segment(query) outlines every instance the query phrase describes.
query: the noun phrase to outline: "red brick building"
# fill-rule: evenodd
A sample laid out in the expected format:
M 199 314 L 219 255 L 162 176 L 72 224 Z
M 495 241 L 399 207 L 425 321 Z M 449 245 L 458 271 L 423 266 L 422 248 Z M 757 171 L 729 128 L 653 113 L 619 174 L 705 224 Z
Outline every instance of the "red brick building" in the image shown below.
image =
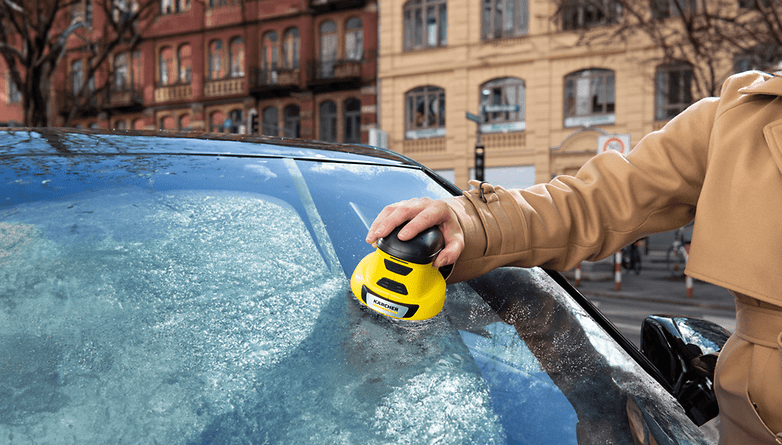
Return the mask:
M 186 130 L 241 133 L 249 133 L 257 120 L 257 133 L 340 142 L 368 142 L 368 130 L 376 126 L 377 6 L 373 0 L 161 0 L 156 17 L 143 33 L 141 44 L 131 53 L 115 53 L 107 68 L 111 75 L 96 73 L 94 82 L 97 87 L 110 80 L 110 94 L 96 98 L 92 107 L 81 112 L 73 123 L 78 126 L 100 128 Z M 61 126 L 70 108 L 68 99 L 83 80 L 83 60 L 73 51 L 61 62 L 54 85 L 51 122 Z M 6 100 L 0 103 L 0 121 L 20 122 L 21 110 L 15 111 L 13 86 L 6 77 Z M 97 15 L 89 20 L 100 21 Z

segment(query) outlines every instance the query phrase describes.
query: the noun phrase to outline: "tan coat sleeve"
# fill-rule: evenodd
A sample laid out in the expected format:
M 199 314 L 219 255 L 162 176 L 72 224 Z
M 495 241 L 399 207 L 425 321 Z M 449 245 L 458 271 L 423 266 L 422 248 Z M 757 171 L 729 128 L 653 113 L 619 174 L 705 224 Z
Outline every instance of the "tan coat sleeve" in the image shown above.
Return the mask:
M 560 176 L 545 184 L 539 184 L 524 190 L 509 190 L 485 184 L 449 201 L 449 205 L 456 214 L 465 235 L 465 247 L 447 281 L 458 282 L 480 275 L 497 267 L 511 265 L 524 267 L 541 266 L 558 270 L 569 270 L 583 260 L 598 260 L 606 257 L 632 242 L 650 234 L 682 227 L 693 219 L 707 164 L 708 146 L 718 99 L 705 99 L 693 105 L 659 131 L 651 133 L 639 142 L 626 158 L 615 152 L 601 154 L 588 161 L 575 176 Z

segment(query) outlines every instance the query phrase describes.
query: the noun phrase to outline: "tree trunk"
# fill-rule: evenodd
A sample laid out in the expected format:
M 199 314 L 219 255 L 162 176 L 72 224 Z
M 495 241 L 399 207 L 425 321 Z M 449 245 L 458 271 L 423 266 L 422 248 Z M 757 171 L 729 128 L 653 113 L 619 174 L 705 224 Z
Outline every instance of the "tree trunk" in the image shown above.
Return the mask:
M 50 126 L 49 112 L 50 90 L 50 77 L 45 68 L 35 67 L 28 72 L 27 80 L 28 84 L 28 93 L 25 98 L 24 107 L 25 125 L 31 127 L 46 127 Z

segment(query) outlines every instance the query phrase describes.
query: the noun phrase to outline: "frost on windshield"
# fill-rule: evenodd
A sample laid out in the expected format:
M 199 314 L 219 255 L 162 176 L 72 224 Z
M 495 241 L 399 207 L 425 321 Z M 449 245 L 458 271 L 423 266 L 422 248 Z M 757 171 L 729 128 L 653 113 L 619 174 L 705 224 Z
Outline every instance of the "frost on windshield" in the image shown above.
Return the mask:
M 329 271 L 299 215 L 287 203 L 262 195 L 204 191 L 155 193 L 131 188 L 82 193 L 64 200 L 32 203 L 4 209 L 0 215 L 0 372 L 0 439 L 13 443 L 81 444 L 330 443 L 502 443 L 506 433 L 492 409 L 488 387 L 445 314 L 411 331 L 361 309 L 349 293 L 346 277 Z

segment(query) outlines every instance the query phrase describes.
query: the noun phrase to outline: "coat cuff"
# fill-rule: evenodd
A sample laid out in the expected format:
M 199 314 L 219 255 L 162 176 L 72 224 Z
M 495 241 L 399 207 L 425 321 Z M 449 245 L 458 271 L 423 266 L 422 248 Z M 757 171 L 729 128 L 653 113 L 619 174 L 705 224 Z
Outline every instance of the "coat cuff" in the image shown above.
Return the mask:
M 508 264 L 509 260 L 515 263 L 522 259 L 523 254 L 528 248 L 526 224 L 516 199 L 506 190 L 499 186 L 493 186 L 485 182 L 469 181 L 476 188 L 465 192 L 459 197 L 447 200 L 447 203 L 456 215 L 464 235 L 465 246 L 446 281 L 450 283 L 462 281 L 479 276 L 497 267 Z

